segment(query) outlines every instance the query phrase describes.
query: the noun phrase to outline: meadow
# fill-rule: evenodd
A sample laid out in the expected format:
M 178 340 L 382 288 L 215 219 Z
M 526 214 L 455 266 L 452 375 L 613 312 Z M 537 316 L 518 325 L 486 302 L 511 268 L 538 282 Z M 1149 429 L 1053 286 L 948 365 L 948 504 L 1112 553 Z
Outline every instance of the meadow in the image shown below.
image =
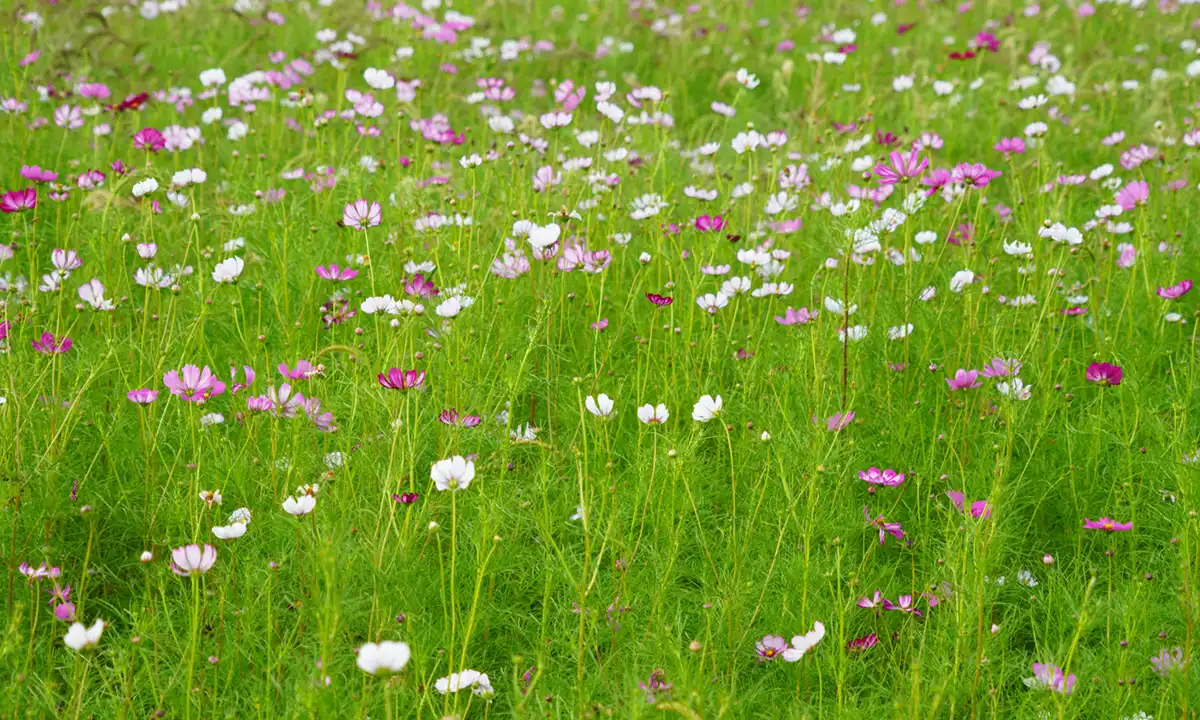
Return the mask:
M 463 2 L 17 0 L 0 10 L 0 546 L 8 581 L 0 591 L 0 718 L 973 718 L 1194 719 L 1200 703 L 1196 621 L 1200 615 L 1200 393 L 1196 346 L 1200 154 L 1200 8 L 1177 0 L 739 2 Z

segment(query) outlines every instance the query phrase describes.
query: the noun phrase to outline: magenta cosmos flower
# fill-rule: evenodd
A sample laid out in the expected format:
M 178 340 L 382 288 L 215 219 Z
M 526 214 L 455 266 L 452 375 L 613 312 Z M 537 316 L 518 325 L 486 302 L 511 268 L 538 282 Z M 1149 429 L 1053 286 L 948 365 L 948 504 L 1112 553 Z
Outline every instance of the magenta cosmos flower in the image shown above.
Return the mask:
M 986 519 L 990 518 L 991 508 L 989 503 L 985 500 L 978 500 L 972 502 L 969 508 L 969 512 L 973 517 Z M 951 500 L 955 507 L 960 512 L 966 512 L 965 499 L 965 494 L 959 491 L 949 490 L 945 493 Z
M 409 370 L 405 371 L 397 368 L 391 368 L 385 373 L 378 374 L 378 381 L 382 387 L 395 390 L 405 390 L 419 388 L 423 385 L 426 377 L 425 371 Z
M 348 281 L 358 276 L 358 271 L 348 267 L 343 268 L 334 264 L 327 266 L 317 266 L 315 270 L 319 277 L 326 280 L 333 281 Z
M 892 469 L 881 470 L 875 467 L 872 467 L 864 471 L 859 471 L 859 476 L 862 481 L 875 485 L 880 485 L 888 487 L 895 487 L 900 485 L 905 479 L 904 474 L 898 473 Z
M 727 225 L 725 220 L 721 215 L 711 216 L 705 214 L 696 218 L 694 225 L 697 230 L 703 232 L 718 231 L 723 229 Z
M 154 128 L 142 128 L 133 135 L 133 144 L 135 149 L 156 152 L 162 149 L 166 146 L 166 139 L 160 131 Z
M 1174 300 L 1179 298 L 1188 293 L 1193 288 L 1193 281 L 1189 280 L 1184 280 L 1174 285 L 1166 287 L 1159 287 L 1156 294 L 1163 299 Z
M 57 341 L 53 334 L 49 332 L 44 332 L 39 339 L 32 340 L 32 347 L 38 352 L 44 354 L 64 354 L 72 347 L 73 341 L 68 337 L 63 337 L 61 341 Z
M 832 432 L 838 432 L 849 426 L 854 420 L 856 415 L 854 411 L 848 411 L 844 413 L 836 413 L 825 420 L 827 431 Z M 812 422 L 819 423 L 818 419 L 814 417 Z
M 319 373 L 318 369 L 306 360 L 299 360 L 296 364 L 294 368 L 290 368 L 286 363 L 280 363 L 277 367 L 278 372 L 286 378 L 295 380 L 300 379 L 307 379 Z
M 873 519 L 867 506 L 864 506 L 864 513 L 868 527 L 872 527 L 877 529 L 880 544 L 883 545 L 887 535 L 891 535 L 899 540 L 903 539 L 905 535 L 900 522 L 886 522 L 882 514 Z
M 1135 181 L 1127 184 L 1119 191 L 1115 194 L 1115 201 L 1122 209 L 1127 211 L 1134 210 L 1137 206 L 1145 203 L 1148 199 L 1149 191 L 1149 187 L 1147 181 Z
M 9 213 L 14 213 L 36 208 L 37 200 L 37 191 L 33 186 L 22 190 L 9 191 L 0 196 L 0 212 Z
M 1121 523 L 1104 516 L 1094 522 L 1086 518 L 1082 529 L 1099 530 L 1106 532 L 1120 532 L 1132 530 L 1133 522 Z
M 1121 384 L 1123 377 L 1123 371 L 1121 367 L 1105 363 L 1092 363 L 1088 368 L 1085 376 L 1088 381 L 1102 385 L 1106 385 L 1116 386 Z
M 979 372 L 975 370 L 967 370 L 959 368 L 956 372 L 954 376 L 945 379 L 951 391 L 976 388 L 981 387 L 982 383 L 978 381 Z
M 929 165 L 929 158 L 919 158 L 919 149 L 915 148 L 906 156 L 896 150 L 889 154 L 890 165 L 879 163 L 873 170 L 881 185 L 892 185 L 913 178 L 919 177 Z
M 661 307 L 668 306 L 673 303 L 673 298 L 653 293 L 646 293 L 646 299 L 656 306 Z
M 218 379 L 211 371 L 207 365 L 202 368 L 189 364 L 184 367 L 181 373 L 175 370 L 168 371 L 163 378 L 164 384 L 172 394 L 190 402 L 203 403 L 210 397 L 224 393 L 226 389 L 226 384 Z
M 994 145 L 993 149 L 998 152 L 1002 152 L 1006 155 L 1013 154 L 1022 154 L 1027 150 L 1024 141 L 1019 138 L 1003 138 Z
M 23 178 L 37 182 L 52 182 L 58 179 L 58 173 L 48 169 L 44 169 L 36 165 L 28 166 L 23 164 L 20 173 Z
M 1009 377 L 1018 374 L 1023 364 L 1018 360 L 1014 358 L 1007 358 L 995 357 L 986 365 L 982 368 L 982 376 L 986 378 Z
M 171 569 L 178 575 L 186 577 L 207 573 L 214 565 L 217 558 L 216 548 L 207 544 L 202 546 L 195 544 L 190 544 L 172 550 Z
M 362 198 L 352 203 L 347 204 L 344 209 L 342 224 L 346 227 L 357 230 L 363 230 L 380 225 L 381 219 L 381 205 L 377 202 L 370 203 Z

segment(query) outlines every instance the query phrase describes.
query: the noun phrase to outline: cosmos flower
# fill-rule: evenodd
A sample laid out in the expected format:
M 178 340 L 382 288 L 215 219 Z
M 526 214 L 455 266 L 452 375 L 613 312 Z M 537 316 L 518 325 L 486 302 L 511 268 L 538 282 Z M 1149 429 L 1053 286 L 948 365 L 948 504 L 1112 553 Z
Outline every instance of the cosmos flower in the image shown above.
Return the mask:
M 1069 695 L 1073 693 L 1076 681 L 1076 675 L 1064 675 L 1064 671 L 1059 666 L 1037 663 L 1033 663 L 1033 678 L 1023 678 L 1024 685 L 1034 689 L 1047 690 L 1055 694 Z
M 171 561 L 171 569 L 178 575 L 187 577 L 206 573 L 214 566 L 217 558 L 217 551 L 215 547 L 207 544 L 202 545 L 190 544 L 172 550 Z
M 970 389 L 981 387 L 982 383 L 978 380 L 979 372 L 975 370 L 967 370 L 959 368 L 953 376 L 945 379 L 951 391 Z
M 106 623 L 102 619 L 97 619 L 90 628 L 77 621 L 71 625 L 63 639 L 65 645 L 78 653 L 98 645 Z
M 585 406 L 588 411 L 596 417 L 607 418 L 611 417 L 614 413 L 614 403 L 610 397 L 602 393 L 595 397 L 589 395 L 585 400 Z
M 792 638 L 790 646 L 784 650 L 782 654 L 785 661 L 790 662 L 798 661 L 818 644 L 825 635 L 825 626 L 818 620 L 814 625 L 812 630 L 802 635 L 797 635 Z
M 357 230 L 363 230 L 380 225 L 381 221 L 381 207 L 379 202 L 369 202 L 363 199 L 359 199 L 345 206 L 342 221 L 342 226 Z
M 1085 376 L 1086 380 L 1104 386 L 1116 386 L 1121 384 L 1123 377 L 1123 371 L 1121 367 L 1105 363 L 1091 363 L 1087 369 Z
M 473 462 L 461 456 L 456 455 L 449 458 L 438 461 L 431 466 L 431 478 L 439 491 L 451 490 L 456 491 L 465 489 L 469 486 L 475 475 L 475 467 Z
M 879 485 L 889 487 L 896 487 L 905 481 L 905 475 L 890 469 L 881 470 L 875 467 L 872 467 L 864 471 L 859 471 L 859 476 L 862 481 L 875 485 Z
M 306 494 L 302 494 L 298 496 L 290 496 L 282 503 L 282 507 L 287 513 L 296 517 L 302 517 L 311 513 L 315 509 L 316 499 L 315 495 Z
M 418 389 L 422 387 L 425 381 L 426 375 L 425 371 L 410 370 L 404 371 L 397 368 L 391 368 L 385 373 L 378 374 L 378 382 L 382 387 L 395 390 L 401 390 Z
M 403 669 L 411 659 L 411 652 L 409 647 L 405 642 L 391 641 L 383 641 L 379 643 L 366 643 L 357 650 L 356 664 L 360 669 L 369 674 L 374 675 L 384 673 L 396 673 Z
M 1131 531 L 1133 526 L 1132 522 L 1121 523 L 1104 516 L 1095 521 L 1085 518 L 1083 529 L 1098 530 L 1109 533 L 1116 532 Z
M 1164 299 L 1173 300 L 1178 299 L 1189 292 L 1193 286 L 1193 281 L 1186 279 L 1176 284 L 1166 287 L 1159 287 L 1156 292 L 1159 297 Z
M 878 536 L 880 545 L 884 544 L 887 535 L 891 535 L 898 540 L 902 540 L 905 536 L 901 523 L 885 521 L 882 514 L 873 519 L 867 506 L 863 506 L 864 513 L 868 527 L 874 528 L 878 530 Z
M 638 418 L 643 424 L 656 425 L 665 423 L 669 417 L 669 413 L 664 403 L 660 403 L 656 406 L 649 404 L 644 405 L 638 408 L 637 413 Z
M 190 364 L 184 366 L 181 373 L 175 370 L 168 371 L 163 378 L 163 383 L 172 394 L 189 402 L 203 403 L 211 397 L 224 393 L 226 389 L 226 384 L 218 379 L 206 365 L 202 369 Z
M 787 326 L 799 324 L 807 324 L 816 320 L 818 313 L 817 311 L 810 311 L 806 308 L 802 307 L 798 311 L 788 307 L 785 312 L 784 316 L 775 315 L 775 321 L 780 324 Z
M 765 662 L 770 661 L 782 656 L 785 651 L 789 648 L 789 644 L 783 637 L 775 635 L 766 635 L 760 640 L 756 642 L 755 650 L 761 662 Z
M 63 354 L 69 351 L 74 343 L 70 337 L 63 337 L 61 341 L 57 340 L 53 334 L 49 332 L 44 332 L 39 338 L 31 341 L 33 349 L 39 353 L 51 355 L 56 354 Z
M 974 517 L 986 519 L 990 517 L 991 509 L 990 504 L 985 500 L 978 500 L 972 502 L 969 509 L 970 514 Z M 947 490 L 946 494 L 959 512 L 966 512 L 965 499 L 964 493 L 952 490 Z
M 873 170 L 881 185 L 885 186 L 907 181 L 913 178 L 918 178 L 929 166 L 929 158 L 919 158 L 920 149 L 913 148 L 907 156 L 894 150 L 889 157 L 890 165 L 879 163 Z

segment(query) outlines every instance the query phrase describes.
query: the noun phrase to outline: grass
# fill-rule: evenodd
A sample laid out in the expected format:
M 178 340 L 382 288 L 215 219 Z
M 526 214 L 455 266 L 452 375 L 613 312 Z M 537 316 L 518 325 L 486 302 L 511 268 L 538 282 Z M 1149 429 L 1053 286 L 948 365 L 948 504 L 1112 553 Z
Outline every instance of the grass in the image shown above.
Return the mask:
M 354 2 L 103 6 L 65 0 L 9 8 L 0 41 L 0 192 L 36 188 L 37 205 L 0 216 L 11 251 L 0 250 L 0 490 L 5 528 L 0 710 L 2 717 L 501 717 L 1090 718 L 1192 718 L 1200 701 L 1195 655 L 1198 602 L 1196 294 L 1164 299 L 1159 290 L 1196 277 L 1195 6 L 1015 4 L 745 4 L 489 3 L 411 12 L 444 24 L 428 29 Z M 917 141 L 929 163 L 885 198 L 877 165 Z M 355 653 L 380 641 L 404 641 L 411 655 L 399 672 L 363 672 Z M 211 368 L 224 391 L 173 394 L 165 376 L 188 365 Z M 1013 358 L 1030 397 L 986 374 L 956 391 L 946 378 Z M 1001 172 L 983 187 L 922 184 L 964 162 Z M 460 490 L 438 490 L 436 462 L 466 455 L 475 476 Z M 756 651 L 814 629 L 825 634 L 797 663 Z M 188 544 L 213 545 L 216 559 L 188 577 L 171 572 Z M 443 694 L 436 681 L 469 668 L 489 676 L 471 688 Z M 389 389 L 376 377 L 392 368 L 425 372 L 416 389 Z M 546 118 L 574 87 L 587 88 L 565 128 Z M 878 590 L 893 604 L 910 595 L 921 614 L 859 607 Z M 412 92 L 368 87 L 367 67 L 419 85 Z M 71 621 L 104 633 L 80 652 L 64 643 Z M 872 466 L 905 474 L 898 487 L 872 486 L 858 476 Z M 312 485 L 316 509 L 296 518 L 282 507 Z M 721 396 L 717 417 L 697 422 L 691 412 L 703 395 Z M 356 225 L 356 200 L 379 203 L 378 224 Z M 1121 368 L 1119 385 L 1089 381 L 1097 362 Z M 134 147 L 143 127 L 163 131 L 168 148 Z M 1030 682 L 1034 663 L 1062 668 L 1059 683 Z M 1111 208 L 1145 181 L 1149 196 L 1110 218 Z M 602 392 L 615 402 L 612 417 L 595 417 L 586 404 Z M 484 97 L 482 78 L 502 78 L 514 97 Z M 73 341 L 65 352 L 39 352 L 44 332 Z M 1100 516 L 1133 526 L 1123 533 L 1083 528 Z M 748 292 L 696 302 L 742 276 Z M 664 403 L 666 422 L 640 422 L 638 407 Z M 738 153 L 751 126 L 773 145 Z M 353 279 L 323 280 L 316 266 L 356 269 Z M 531 245 L 553 222 L 561 234 L 545 251 Z M 789 307 L 818 313 L 810 322 L 780 323 Z M 203 169 L 202 183 L 171 184 L 187 168 Z M 1023 139 L 1022 153 L 993 150 L 1002 137 Z M 111 309 L 78 287 L 96 278 Z M 227 77 L 206 91 L 200 74 L 214 67 Z M 596 105 L 601 82 L 614 83 L 609 107 Z M 145 405 L 126 397 L 137 388 L 160 391 Z M 725 227 L 704 232 L 696 219 L 720 215 Z M 30 179 L 31 165 L 58 173 L 55 181 Z M 246 530 L 238 539 L 217 539 L 212 527 Z M 902 526 L 881 539 L 876 517 Z

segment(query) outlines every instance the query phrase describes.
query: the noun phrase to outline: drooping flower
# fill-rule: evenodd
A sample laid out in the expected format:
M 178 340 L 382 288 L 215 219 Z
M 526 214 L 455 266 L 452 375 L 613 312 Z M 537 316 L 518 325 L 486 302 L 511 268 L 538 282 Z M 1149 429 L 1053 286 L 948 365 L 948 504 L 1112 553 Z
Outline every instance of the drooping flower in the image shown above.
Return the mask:
M 843 413 L 839 412 L 827 418 L 825 422 L 826 428 L 829 432 L 838 432 L 848 427 L 854 420 L 856 415 L 854 411 L 848 411 Z M 814 422 L 818 422 L 816 418 L 812 418 Z
M 986 519 L 990 518 L 991 508 L 987 500 L 977 500 L 972 502 L 969 508 L 969 512 L 973 517 Z M 953 490 L 947 490 L 946 494 L 959 512 L 968 512 L 965 503 L 965 493 Z
M 1018 360 L 1014 358 L 1007 359 L 999 357 L 995 357 L 990 360 L 988 364 L 983 367 L 981 373 L 984 378 L 1008 377 L 1018 374 L 1023 364 Z
M 875 589 L 873 596 L 862 597 L 857 602 L 857 606 L 864 609 L 874 610 L 876 615 L 879 616 L 883 610 L 891 610 L 893 605 L 882 593 L 879 589 Z
M 787 326 L 799 324 L 807 324 L 815 321 L 818 315 L 818 311 L 810 311 L 804 307 L 797 310 L 788 307 L 783 316 L 775 315 L 775 321 L 780 324 Z
M 1091 363 L 1088 368 L 1085 377 L 1088 381 L 1104 386 L 1115 386 L 1121 384 L 1123 377 L 1123 370 L 1118 366 L 1105 363 Z
M 38 352 L 44 354 L 63 354 L 70 350 L 73 344 L 72 338 L 67 337 L 63 337 L 61 341 L 57 340 L 53 334 L 49 332 L 45 332 L 37 339 L 31 341 L 34 349 Z
M 216 548 L 210 545 L 189 544 L 172 550 L 171 570 L 178 575 L 187 577 L 206 573 L 214 566 L 217 558 Z
M 864 506 L 864 513 L 868 526 L 878 530 L 879 543 L 883 546 L 887 535 L 891 535 L 901 541 L 905 536 L 901 523 L 895 522 L 887 522 L 882 514 L 873 519 L 867 506 Z
M 878 642 L 878 634 L 872 633 L 867 635 L 848 641 L 846 647 L 847 651 L 852 652 L 863 652 L 876 646 Z
M 286 378 L 294 380 L 307 379 L 319 374 L 319 369 L 308 361 L 301 359 L 296 364 L 294 368 L 290 368 L 286 363 L 280 363 L 277 367 L 277 371 Z
M 1164 299 L 1173 300 L 1178 299 L 1189 292 L 1193 286 L 1193 281 L 1188 278 L 1174 285 L 1165 287 L 1159 287 L 1156 292 L 1159 297 Z
M 474 462 L 461 456 L 456 455 L 449 458 L 438 461 L 431 466 L 431 478 L 440 492 L 450 490 L 455 491 L 466 489 L 475 476 Z
M 1133 525 L 1132 522 L 1121 523 L 1104 516 L 1095 521 L 1086 518 L 1082 529 L 1098 530 L 1110 533 L 1128 531 L 1132 530 Z
M 653 293 L 647 293 L 646 298 L 654 305 L 659 307 L 670 306 L 673 302 L 673 298 Z
M 159 395 L 159 391 L 152 389 L 136 389 L 128 392 L 127 395 L 128 400 L 136 404 L 143 405 L 153 404 Z

